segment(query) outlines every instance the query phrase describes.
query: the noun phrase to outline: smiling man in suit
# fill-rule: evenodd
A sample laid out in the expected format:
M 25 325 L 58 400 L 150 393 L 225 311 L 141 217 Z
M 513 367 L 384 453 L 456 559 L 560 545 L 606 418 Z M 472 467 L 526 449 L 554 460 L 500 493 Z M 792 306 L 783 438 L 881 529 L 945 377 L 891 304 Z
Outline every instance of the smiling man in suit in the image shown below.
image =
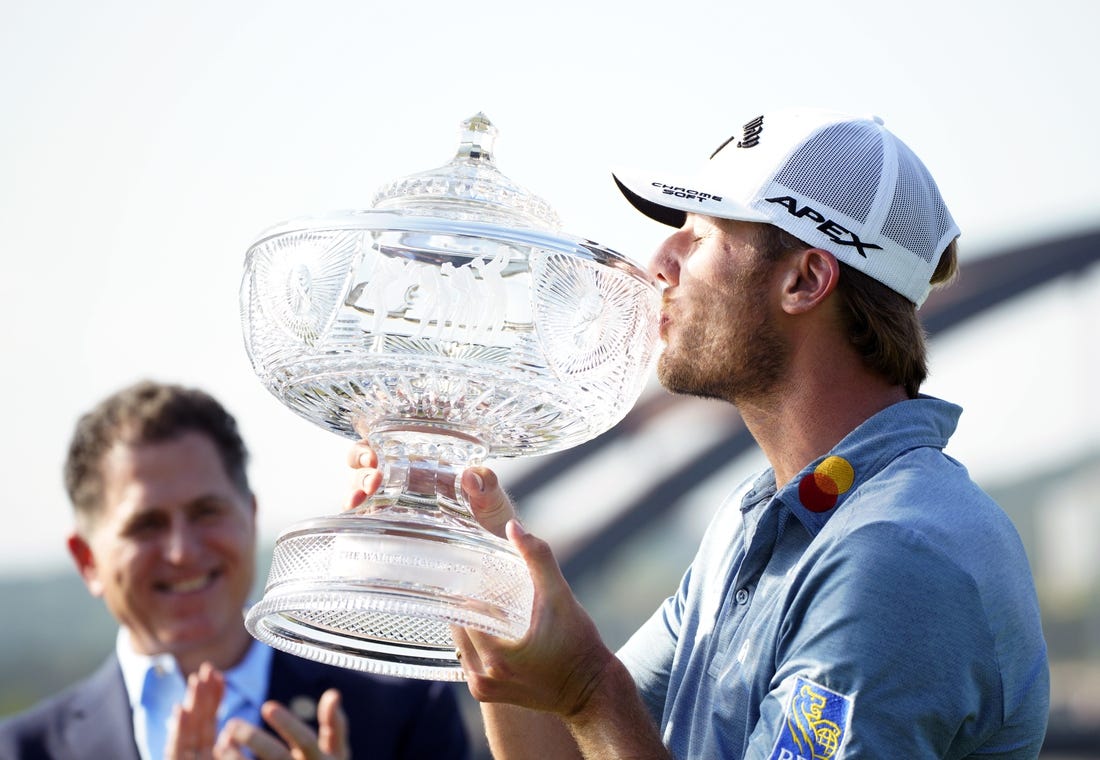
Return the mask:
M 92 676 L 21 714 L 0 723 L 0 757 L 9 760 L 108 758 L 115 760 L 197 760 L 218 756 L 213 745 L 219 731 L 234 735 L 234 745 L 261 758 L 286 756 L 288 747 L 310 758 L 347 758 L 351 752 L 374 758 L 467 758 L 469 744 L 450 685 L 361 674 L 293 657 L 252 640 L 244 627 L 242 613 L 255 579 L 256 503 L 246 475 L 247 452 L 234 419 L 216 399 L 199 390 L 144 381 L 113 394 L 80 419 L 70 446 L 64 479 L 74 507 L 76 526 L 67 547 L 90 593 L 101 598 L 120 625 L 115 651 Z M 196 697 L 207 699 L 216 693 L 216 722 L 190 723 Z

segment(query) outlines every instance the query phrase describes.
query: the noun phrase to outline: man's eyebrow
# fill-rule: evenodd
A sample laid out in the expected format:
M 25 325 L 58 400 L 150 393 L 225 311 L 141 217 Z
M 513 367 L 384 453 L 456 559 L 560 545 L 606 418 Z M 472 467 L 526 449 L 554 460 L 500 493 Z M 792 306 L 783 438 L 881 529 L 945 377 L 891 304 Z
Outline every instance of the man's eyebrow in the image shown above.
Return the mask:
M 214 506 L 220 508 L 230 508 L 233 504 L 232 499 L 226 495 L 215 493 L 206 493 L 195 497 L 189 500 L 184 506 L 184 510 L 191 510 Z
M 123 530 L 146 523 L 150 523 L 156 521 L 163 521 L 165 518 L 164 510 L 154 506 L 155 507 L 146 508 L 132 512 L 125 516 L 121 522 L 121 526 Z

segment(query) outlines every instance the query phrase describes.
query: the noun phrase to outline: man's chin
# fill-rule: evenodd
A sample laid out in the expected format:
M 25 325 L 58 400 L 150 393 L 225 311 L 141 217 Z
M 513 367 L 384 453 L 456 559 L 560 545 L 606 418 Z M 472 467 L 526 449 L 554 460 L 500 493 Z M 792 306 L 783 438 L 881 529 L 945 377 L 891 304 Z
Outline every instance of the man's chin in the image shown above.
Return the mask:
M 206 619 L 207 620 L 191 620 L 165 624 L 158 629 L 158 640 L 166 649 L 175 653 L 188 650 L 199 649 L 215 644 L 225 638 L 228 627 L 225 623 Z
M 662 355 L 658 363 L 656 372 L 657 378 L 661 385 L 671 393 L 683 395 L 708 396 L 701 390 L 702 385 L 689 366 L 677 361 L 673 358 Z

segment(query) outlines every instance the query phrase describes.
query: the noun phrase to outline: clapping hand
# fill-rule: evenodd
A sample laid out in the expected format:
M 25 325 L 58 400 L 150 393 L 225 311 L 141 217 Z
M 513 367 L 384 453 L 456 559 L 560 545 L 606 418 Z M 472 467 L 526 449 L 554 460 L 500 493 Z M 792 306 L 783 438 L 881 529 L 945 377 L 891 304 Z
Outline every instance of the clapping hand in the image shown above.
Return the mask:
M 318 704 L 319 732 L 315 732 L 277 701 L 266 701 L 261 708 L 262 717 L 275 733 L 238 718 L 230 719 L 219 735 L 217 731 L 217 711 L 225 689 L 224 674 L 205 662 L 197 672 L 189 676 L 184 702 L 176 707 L 165 751 L 165 760 L 244 760 L 250 756 L 258 760 L 349 760 L 347 721 L 337 689 L 330 689 L 323 694 Z

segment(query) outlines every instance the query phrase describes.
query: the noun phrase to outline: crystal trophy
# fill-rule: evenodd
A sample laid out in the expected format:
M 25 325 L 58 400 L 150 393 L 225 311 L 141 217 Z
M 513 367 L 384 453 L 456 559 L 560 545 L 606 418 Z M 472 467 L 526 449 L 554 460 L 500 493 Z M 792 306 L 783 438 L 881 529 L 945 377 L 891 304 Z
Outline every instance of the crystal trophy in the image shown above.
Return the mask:
M 380 188 L 370 209 L 299 219 L 265 230 L 248 250 L 240 295 L 246 348 L 256 373 L 270 392 L 306 420 L 353 440 L 366 439 L 379 456 L 383 485 L 361 508 L 293 524 L 278 537 L 263 598 L 245 614 L 248 631 L 271 646 L 308 658 L 385 675 L 461 681 L 450 627 L 457 624 L 507 638 L 521 638 L 529 625 L 533 591 L 527 568 L 512 545 L 482 529 L 473 518 L 458 483 L 463 470 L 490 457 L 523 457 L 562 450 L 593 438 L 616 424 L 635 403 L 645 384 L 657 341 L 660 287 L 643 268 L 610 249 L 561 232 L 558 217 L 548 204 L 504 176 L 493 163 L 496 129 L 481 113 L 463 122 L 456 157 L 439 168 L 398 179 Z

